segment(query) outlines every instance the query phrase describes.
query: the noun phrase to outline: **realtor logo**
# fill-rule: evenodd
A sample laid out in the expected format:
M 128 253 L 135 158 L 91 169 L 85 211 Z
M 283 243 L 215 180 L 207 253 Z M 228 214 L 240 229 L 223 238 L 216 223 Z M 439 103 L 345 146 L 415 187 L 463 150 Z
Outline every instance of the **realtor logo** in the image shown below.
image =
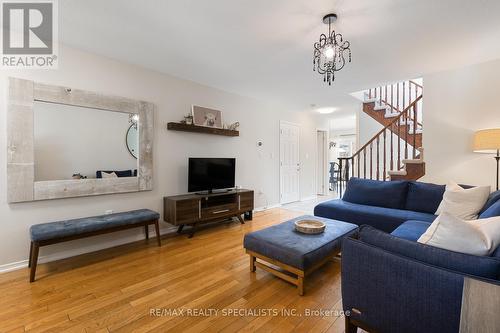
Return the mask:
M 6 68 L 57 68 L 57 2 L 53 0 L 11 1 L 5 0 L 1 2 L 2 11 L 1 15 L 2 21 L 2 52 L 1 67 Z

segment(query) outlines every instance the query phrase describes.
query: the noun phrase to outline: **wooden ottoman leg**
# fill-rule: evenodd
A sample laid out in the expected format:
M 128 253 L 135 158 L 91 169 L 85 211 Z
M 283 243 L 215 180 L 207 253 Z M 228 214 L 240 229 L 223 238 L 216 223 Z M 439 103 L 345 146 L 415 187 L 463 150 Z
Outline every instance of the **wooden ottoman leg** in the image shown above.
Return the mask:
M 148 241 L 149 237 L 149 226 L 147 223 L 144 227 L 145 235 L 145 236 Z
M 155 227 L 156 235 L 159 248 L 160 246 L 161 248 L 161 240 L 160 235 L 159 222 L 157 219 L 155 222 Z
M 33 245 L 33 251 L 32 255 L 30 269 L 31 267 L 30 274 L 30 282 L 33 282 L 35 279 L 35 277 L 37 265 L 39 250 L 39 244 L 36 242 L 34 242 Z
M 297 281 L 298 294 L 301 296 L 305 295 L 304 294 L 304 277 L 299 275 Z
M 251 272 L 255 272 L 256 271 L 255 260 L 256 262 L 256 257 L 251 254 L 250 255 L 250 270 Z

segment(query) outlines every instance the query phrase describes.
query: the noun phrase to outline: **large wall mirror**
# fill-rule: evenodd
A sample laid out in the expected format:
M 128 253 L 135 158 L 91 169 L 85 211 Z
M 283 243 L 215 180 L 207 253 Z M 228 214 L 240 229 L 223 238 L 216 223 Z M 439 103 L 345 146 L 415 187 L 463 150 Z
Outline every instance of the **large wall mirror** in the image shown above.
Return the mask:
M 136 160 L 138 157 L 138 128 L 137 124 L 132 123 L 129 127 L 126 134 L 126 142 L 127 148 L 131 156 L 132 155 Z
M 26 80 L 11 78 L 9 84 L 8 131 L 8 202 L 17 202 L 148 190 L 152 190 L 152 166 L 153 120 L 154 106 L 150 103 L 63 87 L 52 86 Z

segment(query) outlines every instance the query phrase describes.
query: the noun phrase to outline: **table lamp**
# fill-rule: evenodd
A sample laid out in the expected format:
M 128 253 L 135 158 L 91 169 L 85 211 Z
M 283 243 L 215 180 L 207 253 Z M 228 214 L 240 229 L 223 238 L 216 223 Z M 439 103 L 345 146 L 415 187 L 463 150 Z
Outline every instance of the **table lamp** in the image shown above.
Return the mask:
M 496 154 L 495 158 L 497 163 L 496 184 L 496 189 L 499 190 L 499 172 L 500 150 L 500 129 L 486 129 L 484 130 L 480 130 L 475 133 L 474 137 L 473 150 L 474 152 Z

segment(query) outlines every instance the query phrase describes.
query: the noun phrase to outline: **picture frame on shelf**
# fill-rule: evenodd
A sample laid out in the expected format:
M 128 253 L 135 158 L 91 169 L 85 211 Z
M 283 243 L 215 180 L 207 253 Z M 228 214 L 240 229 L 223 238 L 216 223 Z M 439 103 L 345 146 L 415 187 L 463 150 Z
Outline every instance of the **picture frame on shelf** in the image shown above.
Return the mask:
M 195 105 L 192 105 L 193 124 L 197 126 L 209 127 L 214 128 L 218 128 L 222 129 L 223 127 L 222 116 L 222 112 L 219 110 L 212 109 Z

